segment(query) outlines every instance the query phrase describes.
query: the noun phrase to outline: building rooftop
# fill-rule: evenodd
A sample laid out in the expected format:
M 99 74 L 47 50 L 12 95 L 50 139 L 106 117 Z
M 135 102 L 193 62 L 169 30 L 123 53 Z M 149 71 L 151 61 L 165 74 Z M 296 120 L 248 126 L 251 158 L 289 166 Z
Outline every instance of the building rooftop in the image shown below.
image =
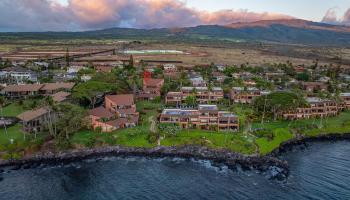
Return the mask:
M 65 83 L 63 82 L 60 82 L 56 83 L 47 83 L 43 85 L 45 86 L 40 89 L 43 90 L 53 90 L 64 89 L 71 90 L 75 85 L 75 83 L 69 82 Z
M 323 99 L 316 97 L 309 97 L 305 99 L 307 100 L 306 101 L 309 103 L 318 103 L 330 101 L 329 99 Z
M 200 114 L 198 112 L 198 110 L 193 110 L 177 109 L 164 109 L 162 113 L 162 114 L 167 115 L 178 115 L 185 116 L 196 115 Z
M 246 88 L 246 91 L 258 91 L 260 90 L 254 87 L 246 87 L 248 88 L 240 87 L 234 87 L 231 89 L 238 91 L 244 91 Z
M 215 91 L 222 91 L 224 90 L 220 87 L 213 87 L 212 90 Z
M 232 117 L 238 117 L 238 116 L 232 113 L 225 111 L 220 111 L 219 114 L 219 116 L 224 117 L 229 117 L 227 118 Z
M 17 116 L 17 118 L 21 120 L 22 121 L 28 122 L 48 113 L 48 109 L 43 107 L 41 108 L 40 108 L 33 110 L 27 111 Z
M 350 97 L 350 92 L 346 93 L 341 93 L 340 96 L 343 97 Z
M 5 92 L 35 92 L 40 90 L 44 85 L 42 84 L 26 84 L 24 85 L 10 85 L 6 87 L 1 91 Z
M 114 104 L 119 105 L 133 105 L 134 103 L 134 96 L 131 94 L 124 94 L 122 95 L 108 95 L 104 98 L 108 99 L 114 103 Z
M 71 94 L 72 93 L 62 91 L 57 93 L 56 93 L 52 95 L 51 95 L 54 101 L 57 102 L 61 102 L 66 100 Z
M 155 79 L 149 78 L 151 79 L 144 79 L 143 83 L 144 83 L 145 86 L 157 86 L 164 83 L 164 79 Z
M 114 116 L 114 114 L 110 112 L 110 111 L 105 108 L 101 106 L 102 107 L 98 107 L 90 110 L 89 113 L 90 115 L 101 118 L 110 118 Z
M 198 108 L 200 110 L 218 110 L 218 107 L 215 105 L 199 105 Z
M 31 70 L 20 66 L 10 66 L 12 67 L 8 67 L 1 70 L 1 71 L 10 72 L 15 72 L 30 73 L 35 73 Z
M 198 91 L 206 91 L 209 89 L 206 87 L 182 87 L 181 90 L 184 91 L 192 91 L 194 89 Z

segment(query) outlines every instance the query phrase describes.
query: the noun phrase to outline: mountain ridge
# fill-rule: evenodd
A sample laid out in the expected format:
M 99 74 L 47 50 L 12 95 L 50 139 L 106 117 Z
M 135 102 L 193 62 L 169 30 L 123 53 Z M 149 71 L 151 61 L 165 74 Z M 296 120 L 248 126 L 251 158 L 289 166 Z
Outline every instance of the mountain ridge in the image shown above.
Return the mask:
M 0 33 L 0 39 L 4 40 L 18 39 L 85 39 L 119 39 L 148 40 L 173 41 L 191 42 L 192 41 L 209 41 L 249 42 L 272 42 L 294 44 L 317 45 L 350 46 L 350 27 L 327 24 L 298 19 L 288 19 L 286 20 L 268 20 L 253 22 L 239 23 L 235 23 L 224 25 L 202 25 L 194 27 L 165 28 L 149 29 L 121 28 L 111 28 L 98 30 L 79 32 L 60 32 L 14 33 Z

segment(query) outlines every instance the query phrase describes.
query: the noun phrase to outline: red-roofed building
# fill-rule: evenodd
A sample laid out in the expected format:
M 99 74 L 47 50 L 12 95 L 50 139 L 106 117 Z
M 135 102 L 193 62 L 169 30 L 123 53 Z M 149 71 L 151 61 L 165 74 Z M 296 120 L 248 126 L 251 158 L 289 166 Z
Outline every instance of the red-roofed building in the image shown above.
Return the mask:
M 91 122 L 93 129 L 100 127 L 102 130 L 102 132 L 111 132 L 118 129 L 136 126 L 139 118 L 139 114 L 136 110 L 136 106 L 134 100 L 134 96 L 130 94 L 123 95 L 109 95 L 105 97 L 105 106 L 103 106 L 90 110 L 90 116 Z
M 148 78 L 144 78 L 143 81 L 143 90 L 137 93 L 137 99 L 144 100 L 153 100 L 157 97 L 161 96 L 161 90 L 164 84 L 164 79 L 158 79 Z

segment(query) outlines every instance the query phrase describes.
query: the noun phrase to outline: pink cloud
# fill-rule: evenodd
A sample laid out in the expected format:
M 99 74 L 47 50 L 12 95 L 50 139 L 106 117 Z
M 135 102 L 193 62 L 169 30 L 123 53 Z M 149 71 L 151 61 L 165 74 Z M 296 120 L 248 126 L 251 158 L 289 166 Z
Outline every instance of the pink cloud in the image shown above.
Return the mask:
M 69 0 L 66 5 L 59 4 L 58 1 L 46 0 L 0 0 L 0 27 L 4 30 L 8 29 L 31 30 L 84 30 L 101 28 L 116 27 L 153 28 L 194 26 L 205 24 L 227 24 L 235 22 L 248 22 L 261 20 L 280 19 L 292 18 L 286 15 L 273 13 L 257 13 L 246 10 L 224 10 L 213 12 L 200 11 L 189 7 L 182 1 L 178 0 Z M 17 20 L 7 20 L 13 18 Z
M 337 17 L 337 8 L 330 8 L 326 13 L 322 21 L 323 22 L 333 24 L 346 25 L 350 26 L 350 8 L 346 11 L 342 17 L 340 18 Z

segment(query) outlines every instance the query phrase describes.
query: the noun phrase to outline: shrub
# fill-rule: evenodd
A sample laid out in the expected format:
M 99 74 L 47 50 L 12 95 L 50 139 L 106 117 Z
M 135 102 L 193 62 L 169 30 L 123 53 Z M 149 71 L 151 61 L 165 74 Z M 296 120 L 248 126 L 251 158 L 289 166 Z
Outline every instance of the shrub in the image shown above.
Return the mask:
M 149 133 L 147 137 L 148 142 L 152 144 L 156 143 L 158 141 L 159 135 L 158 134 L 150 133 Z
M 174 136 L 176 136 L 181 130 L 181 128 L 176 124 L 160 124 L 159 123 L 158 128 L 160 131 L 160 132 Z
M 260 138 L 264 137 L 271 141 L 272 140 L 274 139 L 274 135 L 272 131 L 267 129 L 260 129 L 262 130 L 257 130 L 252 133 L 257 137 Z

